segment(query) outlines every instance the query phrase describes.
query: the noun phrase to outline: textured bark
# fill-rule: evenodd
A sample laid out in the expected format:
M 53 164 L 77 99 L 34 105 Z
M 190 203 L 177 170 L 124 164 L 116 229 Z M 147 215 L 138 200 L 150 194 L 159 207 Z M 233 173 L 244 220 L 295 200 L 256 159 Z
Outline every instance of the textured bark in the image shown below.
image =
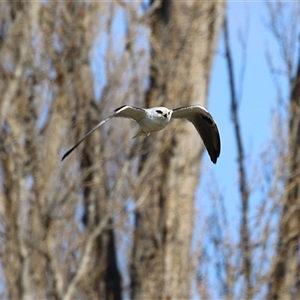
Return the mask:
M 131 269 L 131 299 L 188 299 L 190 295 L 192 269 L 191 248 L 190 250 L 193 225 L 195 191 L 199 180 L 200 162 L 203 146 L 193 126 L 183 121 L 173 121 L 166 130 L 149 137 L 144 142 L 144 148 L 148 150 L 140 159 L 139 175 L 146 179 L 141 189 L 147 185 L 151 185 L 151 196 L 141 210 L 136 214 L 134 244 Z M 151 60 L 150 86 L 145 99 L 145 107 L 162 106 L 172 108 L 193 104 L 206 105 L 206 98 L 208 82 L 214 52 L 223 20 L 225 2 L 179 1 L 162 1 L 160 9 L 154 12 L 151 24 L 151 43 L 152 47 Z
M 283 209 L 279 225 L 279 233 L 275 259 L 274 260 L 270 282 L 268 299 L 296 299 L 300 297 L 299 274 L 299 249 L 300 227 L 299 206 L 300 208 L 300 196 L 299 192 L 300 186 L 300 154 L 299 150 L 300 144 L 300 57 L 298 63 L 297 73 L 291 84 L 289 119 L 289 142 L 288 165 L 288 176 L 286 182 Z
M 136 2 L 94 2 L 48 1 L 44 2 L 2 1 L 0 5 L 0 129 L 0 252 L 2 281 L 5 285 L 1 299 L 120 299 L 129 289 L 125 291 L 117 263 L 118 229 L 127 234 L 126 220 L 130 217 L 127 204 L 135 199 L 136 225 L 132 266 L 132 298 L 189 298 L 192 266 L 190 258 L 190 246 L 193 223 L 194 192 L 198 182 L 200 157 L 203 147 L 196 130 L 186 122 L 174 121 L 166 130 L 144 139 L 131 140 L 129 120 L 118 120 L 96 132 L 64 162 L 60 162 L 63 152 L 111 111 L 124 103 L 137 104 L 135 99 L 143 99 L 146 69 L 145 49 L 140 49 L 140 30 L 145 31 L 145 23 L 153 16 L 151 41 L 153 48 L 151 62 L 151 84 L 144 103 L 138 102 L 140 106 L 164 105 L 172 107 L 195 103 L 204 105 L 212 59 L 224 13 L 224 4 L 220 2 L 164 2 L 159 11 L 159 0 L 142 16 Z M 104 65 L 99 99 L 95 99 L 95 79 L 91 59 L 95 44 L 100 48 L 98 56 Z M 127 16 L 123 50 L 115 33 L 115 21 L 121 8 Z M 119 252 L 123 260 L 130 254 Z M 104 41 L 99 47 L 96 37 Z M 142 150 L 144 154 L 138 162 Z
M 1 152 L 0 161 L 1 186 L 0 190 L 2 238 L 1 245 L 1 260 L 5 285 L 5 291 L 1 298 L 20 299 L 43 299 L 48 298 L 61 299 L 70 283 L 77 263 L 74 257 L 74 250 L 78 255 L 82 238 L 74 218 L 78 201 L 73 191 L 74 185 L 68 168 L 60 169 L 60 151 L 65 140 L 64 133 L 72 122 L 72 114 L 70 108 L 93 100 L 93 83 L 91 68 L 89 64 L 89 57 L 94 38 L 93 28 L 97 22 L 97 13 L 101 6 L 97 4 L 88 4 L 56 2 L 51 3 L 14 1 L 2 1 L 0 7 L 1 14 L 0 19 L 1 32 L 0 45 L 1 58 L 0 63 L 1 89 L 0 110 L 0 124 L 1 128 L 0 141 Z M 80 122 L 83 110 L 79 111 L 76 121 Z

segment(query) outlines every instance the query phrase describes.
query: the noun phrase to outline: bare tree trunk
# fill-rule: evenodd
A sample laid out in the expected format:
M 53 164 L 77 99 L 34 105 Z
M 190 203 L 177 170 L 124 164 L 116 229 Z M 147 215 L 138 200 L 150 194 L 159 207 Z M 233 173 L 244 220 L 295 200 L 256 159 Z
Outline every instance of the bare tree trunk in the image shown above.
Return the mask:
M 173 121 L 165 131 L 155 134 L 144 141 L 146 152 L 140 159 L 139 176 L 144 178 L 141 191 L 147 186 L 151 186 L 151 196 L 141 210 L 136 214 L 134 244 L 131 267 L 131 299 L 188 299 L 190 295 L 191 279 L 193 268 L 191 257 L 191 239 L 193 227 L 195 190 L 199 180 L 200 162 L 203 146 L 191 124 Z M 152 51 L 151 58 L 150 86 L 145 99 L 145 107 L 161 105 L 172 108 L 193 104 L 205 105 L 209 75 L 214 52 L 221 27 L 224 13 L 224 2 L 199 2 L 162 1 L 161 6 L 154 14 L 151 24 L 152 33 L 151 38 Z
M 49 3 L 16 1 L 8 2 L 3 1 L 0 7 L 1 28 L 0 59 L 1 93 L 0 108 L 1 186 L 0 192 L 1 208 L 1 224 L 3 231 L 1 246 L 1 260 L 6 291 L 3 298 L 19 299 L 46 298 L 61 299 L 70 283 L 76 264 L 74 256 L 68 254 L 78 252 L 81 236 L 74 218 L 78 201 L 72 192 L 72 181 L 66 167 L 63 173 L 60 165 L 61 149 L 64 139 L 63 134 L 72 120 L 71 108 L 74 99 L 83 102 L 93 100 L 93 83 L 89 61 L 90 51 L 94 41 L 93 29 L 97 21 L 96 17 L 100 7 L 98 4 L 89 4 L 54 2 Z M 78 243 L 75 248 L 74 239 Z
M 0 3 L 0 131 L 0 177 L 1 267 L 6 289 L 1 298 L 24 299 L 74 299 L 74 297 L 88 299 L 121 299 L 123 287 L 117 261 L 117 246 L 116 231 L 129 216 L 126 199 L 135 199 L 136 223 L 131 269 L 133 298 L 188 298 L 193 267 L 190 257 L 190 248 L 193 225 L 193 210 L 195 189 L 198 183 L 200 158 L 203 148 L 200 138 L 192 125 L 187 122 L 174 121 L 167 129 L 144 140 L 129 140 L 127 123 L 119 120 L 96 132 L 64 162 L 60 161 L 62 153 L 88 130 L 116 107 L 142 98 L 144 79 L 140 78 L 143 71 L 139 63 L 148 61 L 136 50 L 139 40 L 138 32 L 152 15 L 151 83 L 144 106 L 165 105 L 171 108 L 188 104 L 205 104 L 208 80 L 213 56 L 224 12 L 224 2 L 164 2 L 157 12 L 158 1 L 139 19 L 139 7 L 127 2 L 88 3 L 59 1 L 43 2 L 6 1 Z M 103 85 L 99 99 L 95 99 L 94 74 L 90 57 L 99 33 L 105 35 L 105 50 L 98 51 L 105 62 Z M 118 9 L 128 8 L 124 48 L 121 52 L 115 43 L 114 22 Z M 142 142 L 146 148 L 145 155 L 140 158 L 138 176 L 134 173 L 137 167 L 136 154 L 140 155 L 138 147 Z
M 299 209 L 300 205 L 300 196 L 299 192 L 300 186 L 300 154 L 299 150 L 300 146 L 300 56 L 298 62 L 297 74 L 291 84 L 289 122 L 289 143 L 288 166 L 288 177 L 286 181 L 285 193 L 283 209 L 280 222 L 280 227 L 276 252 L 275 260 L 273 265 L 273 269 L 270 281 L 269 299 L 294 299 L 298 298 L 300 294 L 299 277 L 299 249 L 300 227 Z

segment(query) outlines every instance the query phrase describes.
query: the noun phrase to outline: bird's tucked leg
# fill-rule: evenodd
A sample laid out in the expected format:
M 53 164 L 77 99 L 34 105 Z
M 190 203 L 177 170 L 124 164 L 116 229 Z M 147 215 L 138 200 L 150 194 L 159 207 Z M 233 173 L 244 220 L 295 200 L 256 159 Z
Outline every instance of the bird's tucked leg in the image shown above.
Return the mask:
M 132 139 L 137 137 L 140 136 L 149 136 L 150 134 L 151 133 L 147 133 L 143 132 L 140 128 L 137 133 L 132 137 Z

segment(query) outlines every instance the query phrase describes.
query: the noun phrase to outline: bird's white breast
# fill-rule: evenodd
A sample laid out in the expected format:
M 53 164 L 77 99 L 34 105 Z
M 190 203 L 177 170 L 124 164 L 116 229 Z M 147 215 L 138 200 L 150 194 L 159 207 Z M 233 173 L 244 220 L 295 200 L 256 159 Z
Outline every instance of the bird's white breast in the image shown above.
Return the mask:
M 163 117 L 158 117 L 151 115 L 149 115 L 148 118 L 144 118 L 142 119 L 138 122 L 143 132 L 148 133 L 158 131 L 164 128 L 168 125 L 169 121 L 167 118 Z

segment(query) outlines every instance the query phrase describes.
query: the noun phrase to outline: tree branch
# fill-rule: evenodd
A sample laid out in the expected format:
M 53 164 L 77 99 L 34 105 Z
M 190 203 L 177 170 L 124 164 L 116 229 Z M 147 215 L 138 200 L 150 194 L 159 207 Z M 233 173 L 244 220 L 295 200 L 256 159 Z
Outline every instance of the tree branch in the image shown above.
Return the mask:
M 244 151 L 242 139 L 241 134 L 240 123 L 238 115 L 238 104 L 236 94 L 236 88 L 234 80 L 234 75 L 233 64 L 229 42 L 229 33 L 227 17 L 225 17 L 224 26 L 225 54 L 227 64 L 227 68 L 229 77 L 229 85 L 231 97 L 231 116 L 234 128 L 238 156 L 239 182 L 239 190 L 241 199 L 242 211 L 241 230 L 241 246 L 243 261 L 243 273 L 245 278 L 246 284 L 246 288 L 245 299 L 251 299 L 252 292 L 251 273 L 252 275 L 251 257 L 250 240 L 248 220 L 249 208 L 249 192 L 247 184 L 247 179 L 245 167 L 244 162 Z

